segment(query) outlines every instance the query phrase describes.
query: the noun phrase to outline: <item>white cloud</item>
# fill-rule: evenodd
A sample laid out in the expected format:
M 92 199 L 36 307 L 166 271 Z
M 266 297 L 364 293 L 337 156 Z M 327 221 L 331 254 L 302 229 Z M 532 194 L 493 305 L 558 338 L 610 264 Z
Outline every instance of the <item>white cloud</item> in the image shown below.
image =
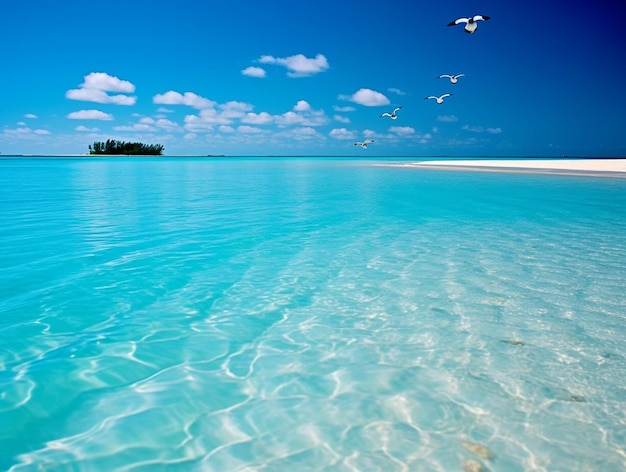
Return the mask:
M 82 110 L 68 114 L 66 118 L 73 119 L 82 119 L 99 120 L 108 121 L 113 120 L 113 116 L 111 114 L 105 113 L 101 111 L 91 109 L 93 110 Z
M 131 125 L 116 126 L 112 128 L 116 131 L 131 131 L 152 132 L 157 130 L 151 125 L 141 123 L 136 123 Z
M 230 125 L 233 121 L 233 119 L 229 118 L 223 113 L 218 113 L 215 109 L 211 108 L 209 109 L 204 109 L 200 110 L 199 115 L 189 115 L 185 116 L 184 121 L 185 123 L 184 128 L 189 131 L 193 132 L 204 131 L 212 131 L 215 125 Z
M 355 108 L 352 106 L 341 106 L 343 107 L 338 106 L 334 106 L 333 109 L 338 112 L 350 112 L 355 111 Z
M 486 132 L 492 134 L 498 134 L 502 132 L 502 129 L 498 127 L 496 128 L 491 127 L 487 128 L 485 128 L 481 126 L 474 126 L 464 125 L 461 129 L 466 130 L 472 132 L 481 133 Z
M 36 129 L 34 130 L 27 127 L 18 127 L 20 128 L 11 129 L 5 128 L 2 133 L 7 136 L 20 139 L 24 139 L 28 138 L 33 139 L 36 137 L 32 135 L 48 135 L 52 134 L 47 130 L 41 129 Z
M 73 89 L 66 92 L 66 98 L 74 100 L 86 101 L 106 104 L 129 105 L 134 105 L 136 101 L 136 97 L 121 95 L 110 95 L 101 90 L 93 89 Z
M 440 115 L 437 117 L 437 121 L 442 122 L 457 122 L 458 120 L 458 118 L 454 115 Z
M 297 112 L 289 111 L 279 116 L 275 116 L 275 123 L 280 126 L 290 126 L 294 125 L 309 126 L 320 126 L 326 124 L 328 120 L 323 111 Z
M 264 64 L 274 64 L 283 66 L 288 69 L 288 76 L 293 77 L 305 77 L 325 71 L 330 67 L 325 56 L 321 54 L 317 54 L 314 58 L 308 58 L 301 54 L 295 55 L 283 58 L 279 58 L 268 55 L 261 56 L 257 61 Z
M 480 133 L 484 132 L 484 128 L 479 126 L 478 127 L 474 126 L 464 125 L 462 127 L 463 130 L 479 133 Z
M 137 97 L 125 95 L 110 95 L 106 92 L 114 92 L 131 93 L 135 91 L 135 86 L 131 83 L 105 73 L 97 72 L 93 72 L 84 77 L 84 81 L 79 87 L 79 89 L 71 89 L 67 91 L 65 95 L 67 99 L 93 102 L 106 104 L 129 105 L 135 105 Z
M 365 88 L 361 88 L 351 96 L 344 95 L 340 95 L 339 98 L 345 100 L 354 102 L 361 105 L 368 106 L 375 106 L 386 105 L 390 103 L 390 101 L 386 96 L 379 92 L 369 89 Z
M 389 128 L 390 133 L 391 132 L 400 135 L 411 135 L 415 134 L 415 129 L 409 126 L 393 126 Z
M 25 127 L 19 127 L 21 128 L 9 129 L 8 128 L 3 130 L 3 134 L 14 136 L 27 135 L 32 133 L 32 129 Z
M 188 131 L 195 133 L 203 131 L 212 131 L 214 128 L 214 124 L 204 121 L 199 117 L 195 115 L 187 115 L 184 119 L 185 125 L 184 123 L 184 128 Z
M 218 106 L 222 109 L 221 116 L 228 119 L 236 119 L 244 117 L 246 113 L 252 111 L 253 106 L 247 103 L 243 102 L 234 101 L 230 101 L 224 104 Z
M 309 111 L 312 109 L 310 104 L 307 101 L 303 100 L 299 100 L 293 108 L 294 111 Z
M 170 109 L 163 107 L 159 107 L 157 110 L 157 112 L 162 113 L 173 113 L 174 111 Z
M 241 119 L 242 123 L 254 124 L 258 125 L 269 124 L 273 122 L 274 118 L 270 114 L 266 112 L 262 112 L 258 114 L 250 112 L 251 113 L 247 113 L 245 117 Z
M 17 125 L 22 127 L 26 127 L 26 123 L 22 121 L 16 123 Z
M 96 127 L 92 128 L 88 128 L 82 125 L 80 125 L 76 127 L 75 130 L 81 132 L 96 132 L 100 130 Z
M 350 123 L 350 119 L 346 117 L 338 115 L 334 115 L 333 119 L 336 121 L 343 123 Z
M 25 114 L 24 117 L 30 119 L 36 119 L 38 118 L 37 115 L 33 114 Z
M 128 81 L 122 80 L 114 76 L 111 76 L 105 73 L 99 72 L 93 72 L 84 77 L 84 81 L 80 86 L 81 88 L 101 90 L 111 92 L 134 93 L 136 87 Z
M 184 105 L 199 109 L 211 108 L 215 106 L 216 102 L 213 101 L 200 96 L 192 92 L 185 92 L 184 94 L 174 91 L 169 91 L 163 94 L 158 94 L 153 97 L 153 103 L 157 104 L 172 105 Z
M 356 133 L 353 131 L 349 130 L 345 128 L 335 128 L 329 132 L 329 136 L 335 139 L 342 140 L 355 140 L 356 138 Z
M 250 77 L 263 78 L 266 76 L 266 72 L 263 68 L 252 66 L 245 68 L 241 72 L 242 74 Z
M 259 128 L 246 125 L 241 125 L 237 127 L 237 132 L 247 134 L 255 134 L 260 133 L 263 131 Z
M 231 124 L 233 120 L 227 116 L 229 113 L 220 113 L 214 109 L 204 109 L 199 111 L 199 117 L 203 122 L 217 125 L 222 124 Z
M 161 118 L 162 119 L 155 120 L 157 121 L 153 124 L 158 128 L 165 129 L 165 130 L 170 131 L 182 131 L 182 130 L 181 126 L 177 123 L 173 122 L 173 121 Z
M 299 127 L 288 131 L 281 135 L 297 140 L 308 140 L 312 139 L 325 140 L 325 137 L 313 128 L 311 127 Z
M 231 126 L 226 125 L 222 125 L 220 126 L 219 126 L 218 130 L 223 133 L 234 133 L 235 131 L 235 129 Z
M 407 94 L 401 90 L 397 88 L 392 88 L 394 87 L 386 89 L 388 90 L 388 91 L 397 95 L 403 96 Z

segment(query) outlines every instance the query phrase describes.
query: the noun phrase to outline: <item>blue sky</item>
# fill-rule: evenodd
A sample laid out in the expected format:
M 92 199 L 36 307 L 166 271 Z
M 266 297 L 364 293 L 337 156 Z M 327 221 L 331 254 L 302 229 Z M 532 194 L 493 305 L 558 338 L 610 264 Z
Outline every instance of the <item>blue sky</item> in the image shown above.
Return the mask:
M 467 155 L 626 156 L 626 1 L 550 2 L 531 0 L 523 2 L 470 0 L 426 2 L 417 0 L 351 1 L 241 0 L 213 1 L 111 0 L 104 2 L 29 0 L 0 0 L 0 153 L 5 154 L 81 154 L 95 141 L 115 139 L 165 145 L 165 155 L 316 155 L 393 156 Z M 490 16 L 473 35 L 464 33 L 462 25 L 447 27 L 448 22 L 477 13 Z M 425 96 L 452 93 L 440 106 Z M 454 85 L 439 74 L 466 74 Z M 401 105 L 397 120 L 379 116 Z M 353 144 L 365 139 L 376 140 L 365 150 Z

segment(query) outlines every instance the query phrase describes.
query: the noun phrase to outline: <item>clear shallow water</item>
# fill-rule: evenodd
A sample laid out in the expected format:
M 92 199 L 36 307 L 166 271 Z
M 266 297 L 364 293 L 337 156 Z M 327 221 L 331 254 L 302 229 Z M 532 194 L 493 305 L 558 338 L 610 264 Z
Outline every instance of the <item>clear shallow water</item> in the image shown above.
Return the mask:
M 205 160 L 201 159 L 0 159 L 0 470 L 220 470 L 453 471 L 481 464 L 484 471 L 624 470 L 626 462 L 626 181 L 617 179 L 428 171 L 379 166 L 376 161 L 276 159 Z

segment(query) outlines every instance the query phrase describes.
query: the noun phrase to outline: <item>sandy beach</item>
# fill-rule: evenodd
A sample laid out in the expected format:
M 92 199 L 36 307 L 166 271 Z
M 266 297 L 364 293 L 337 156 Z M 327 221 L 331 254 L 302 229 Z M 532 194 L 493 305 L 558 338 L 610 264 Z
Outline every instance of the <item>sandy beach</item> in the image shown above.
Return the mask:
M 406 164 L 406 166 L 424 169 L 479 171 L 486 172 L 545 173 L 564 175 L 589 175 L 626 178 L 626 159 L 510 159 L 500 159 L 470 160 L 444 160 L 422 161 Z

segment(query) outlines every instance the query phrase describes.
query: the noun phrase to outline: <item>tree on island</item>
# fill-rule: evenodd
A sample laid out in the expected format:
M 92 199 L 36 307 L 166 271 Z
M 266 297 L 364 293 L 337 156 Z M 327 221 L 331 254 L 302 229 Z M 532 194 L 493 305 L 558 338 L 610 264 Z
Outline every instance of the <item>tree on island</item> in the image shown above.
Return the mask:
M 161 155 L 165 147 L 159 144 L 151 144 L 135 143 L 112 140 L 109 139 L 105 142 L 94 142 L 93 146 L 89 144 L 89 153 L 97 155 Z

